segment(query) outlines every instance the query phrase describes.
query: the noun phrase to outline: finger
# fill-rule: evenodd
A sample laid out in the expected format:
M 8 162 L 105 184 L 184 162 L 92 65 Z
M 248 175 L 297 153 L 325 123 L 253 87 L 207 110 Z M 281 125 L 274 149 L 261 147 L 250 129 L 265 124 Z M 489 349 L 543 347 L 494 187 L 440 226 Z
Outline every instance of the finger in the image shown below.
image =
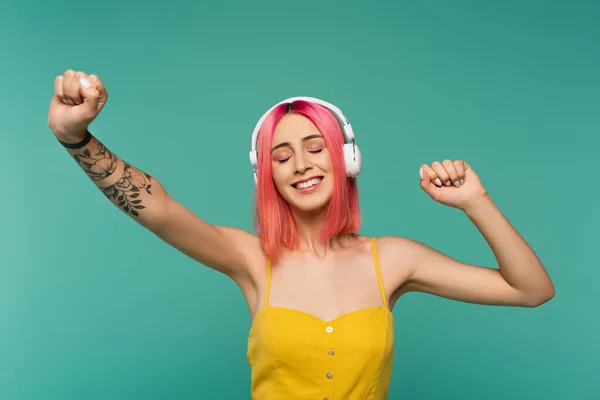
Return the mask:
M 80 94 L 80 88 L 79 79 L 81 74 L 72 70 L 67 70 L 64 75 L 63 82 L 63 88 L 64 94 L 66 98 L 70 104 L 75 105 L 80 104 L 82 101 Z
M 68 89 L 72 80 L 72 75 L 73 77 L 74 71 L 72 70 L 66 70 L 63 74 L 62 83 L 63 87 L 62 88 L 63 97 L 65 102 L 70 105 L 75 105 L 74 101 L 70 98 L 69 94 Z
M 464 182 L 465 172 L 465 165 L 464 161 L 460 160 L 455 160 L 454 162 L 454 166 L 458 175 L 459 183 L 461 186 Z
M 81 92 L 82 87 L 81 84 L 81 78 L 88 76 L 81 71 L 79 71 L 75 73 L 74 78 L 71 84 L 72 84 L 73 88 L 73 99 L 77 105 L 84 103 L 83 102 L 83 98 Z
M 82 76 L 79 81 L 80 91 L 81 98 L 83 99 L 83 104 L 81 110 L 81 114 L 83 118 L 91 120 L 96 116 L 100 109 L 98 106 L 99 96 L 99 92 L 92 84 L 88 79 L 88 77 Z
M 421 185 L 429 185 L 431 182 L 429 175 L 424 172 L 423 166 L 421 166 L 420 169 L 419 173 L 420 175 Z
M 65 104 L 70 104 L 66 100 L 64 96 L 63 89 L 63 75 L 60 75 L 55 77 L 54 84 L 54 88 L 55 94 L 60 101 Z
M 428 185 L 431 183 L 435 184 L 436 186 L 441 187 L 442 183 L 437 174 L 431 167 L 425 164 L 424 163 L 421 167 L 422 172 L 423 170 L 423 175 L 424 179 L 422 179 L 422 185 L 424 184 Z
M 445 159 L 442 163 L 442 165 L 448 174 L 449 176 L 450 181 L 445 183 L 448 186 L 454 184 L 455 187 L 460 187 L 459 177 L 453 162 L 449 159 Z
M 441 181 L 441 183 L 447 186 L 451 186 L 450 177 L 448 173 L 440 162 L 436 161 L 432 163 L 431 167 L 435 172 Z
M 92 88 L 95 88 L 98 92 L 98 102 L 102 105 L 106 102 L 108 97 L 108 93 L 104 85 L 100 79 L 94 74 L 90 74 L 87 78 L 87 79 L 91 84 Z

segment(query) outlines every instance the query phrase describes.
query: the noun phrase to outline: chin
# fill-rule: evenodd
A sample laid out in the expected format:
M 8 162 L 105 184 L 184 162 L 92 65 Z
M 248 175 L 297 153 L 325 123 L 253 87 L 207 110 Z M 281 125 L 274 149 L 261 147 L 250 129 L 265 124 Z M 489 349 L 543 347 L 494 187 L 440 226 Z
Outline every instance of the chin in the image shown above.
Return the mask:
M 317 213 L 325 210 L 331 198 L 333 191 L 333 187 L 329 181 L 331 178 L 327 179 L 323 178 L 319 183 L 311 187 L 286 187 L 284 196 L 283 196 L 293 209 L 305 213 Z
M 313 202 L 289 202 L 292 209 L 298 212 L 305 214 L 319 214 L 324 211 L 325 211 L 329 202 L 327 201 L 317 201 Z

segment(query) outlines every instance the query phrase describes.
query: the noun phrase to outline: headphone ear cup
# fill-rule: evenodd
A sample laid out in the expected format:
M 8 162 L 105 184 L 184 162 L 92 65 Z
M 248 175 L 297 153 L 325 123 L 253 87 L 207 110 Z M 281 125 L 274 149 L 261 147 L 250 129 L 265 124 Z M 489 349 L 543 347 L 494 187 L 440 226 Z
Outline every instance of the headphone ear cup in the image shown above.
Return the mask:
M 257 151 L 250 151 L 249 154 L 250 161 L 252 166 L 256 168 L 258 164 L 258 158 Z
M 343 147 L 343 151 L 345 164 L 346 174 L 349 177 L 355 177 L 359 175 L 362 167 L 362 160 L 360 150 L 356 144 L 346 143 Z
M 251 163 L 252 167 L 253 165 L 254 170 L 253 172 L 255 185 L 256 185 L 258 181 L 257 172 L 256 170 L 258 165 L 258 160 L 257 151 L 251 151 L 249 152 L 249 156 Z

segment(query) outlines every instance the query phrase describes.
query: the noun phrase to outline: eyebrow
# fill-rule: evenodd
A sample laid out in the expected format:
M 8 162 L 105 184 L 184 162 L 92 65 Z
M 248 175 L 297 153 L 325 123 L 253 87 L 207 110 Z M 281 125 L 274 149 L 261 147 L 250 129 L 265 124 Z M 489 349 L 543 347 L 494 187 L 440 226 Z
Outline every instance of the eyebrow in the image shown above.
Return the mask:
M 271 149 L 271 153 L 278 149 L 282 147 L 291 147 L 291 144 L 288 142 L 283 142 L 278 144 Z M 313 134 L 303 137 L 301 141 L 304 142 L 316 138 L 322 138 L 322 135 L 318 134 Z

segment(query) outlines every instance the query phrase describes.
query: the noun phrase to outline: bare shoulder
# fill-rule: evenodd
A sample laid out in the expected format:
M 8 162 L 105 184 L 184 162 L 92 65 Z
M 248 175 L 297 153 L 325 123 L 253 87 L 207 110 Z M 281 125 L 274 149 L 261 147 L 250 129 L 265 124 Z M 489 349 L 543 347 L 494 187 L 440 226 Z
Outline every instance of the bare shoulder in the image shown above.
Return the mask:
M 340 247 L 356 256 L 360 256 L 364 255 L 369 256 L 374 252 L 378 257 L 381 264 L 382 260 L 388 267 L 392 260 L 400 261 L 398 255 L 403 254 L 405 255 L 407 251 L 417 243 L 409 239 L 395 236 L 382 236 L 378 237 L 359 235 L 355 235 L 340 239 Z
M 376 238 L 377 251 L 381 262 L 383 262 L 387 267 L 398 268 L 407 268 L 411 263 L 416 253 L 422 245 L 421 243 L 411 239 L 397 236 L 382 236 Z
M 266 270 L 266 266 L 267 258 L 263 251 L 261 244 L 261 240 L 259 236 L 237 227 L 223 226 L 217 226 L 216 228 L 222 231 L 229 241 L 236 244 L 243 258 L 243 262 L 246 268 L 245 269 L 248 275 L 251 276 L 258 271 Z
M 421 265 L 433 262 L 442 264 L 456 261 L 435 249 L 419 241 L 409 238 L 397 236 L 383 236 L 377 238 L 377 247 L 382 266 L 382 269 L 386 269 L 387 273 L 392 276 L 403 281 L 398 284 L 410 283 L 418 274 L 418 269 Z
M 233 241 L 237 244 L 251 257 L 258 256 L 256 255 L 262 254 L 260 242 L 260 237 L 252 233 L 240 228 L 229 226 L 225 226 L 215 225 L 215 227 L 228 237 L 228 239 Z
M 339 245 L 338 249 L 343 250 L 348 256 L 353 257 L 360 257 L 371 258 L 372 248 L 372 237 L 360 235 L 347 235 L 339 238 Z
M 419 248 L 422 244 L 414 240 L 397 236 L 382 236 L 376 238 L 376 249 L 383 276 L 393 291 L 397 290 L 405 284 L 409 280 L 415 265 L 414 261 Z

